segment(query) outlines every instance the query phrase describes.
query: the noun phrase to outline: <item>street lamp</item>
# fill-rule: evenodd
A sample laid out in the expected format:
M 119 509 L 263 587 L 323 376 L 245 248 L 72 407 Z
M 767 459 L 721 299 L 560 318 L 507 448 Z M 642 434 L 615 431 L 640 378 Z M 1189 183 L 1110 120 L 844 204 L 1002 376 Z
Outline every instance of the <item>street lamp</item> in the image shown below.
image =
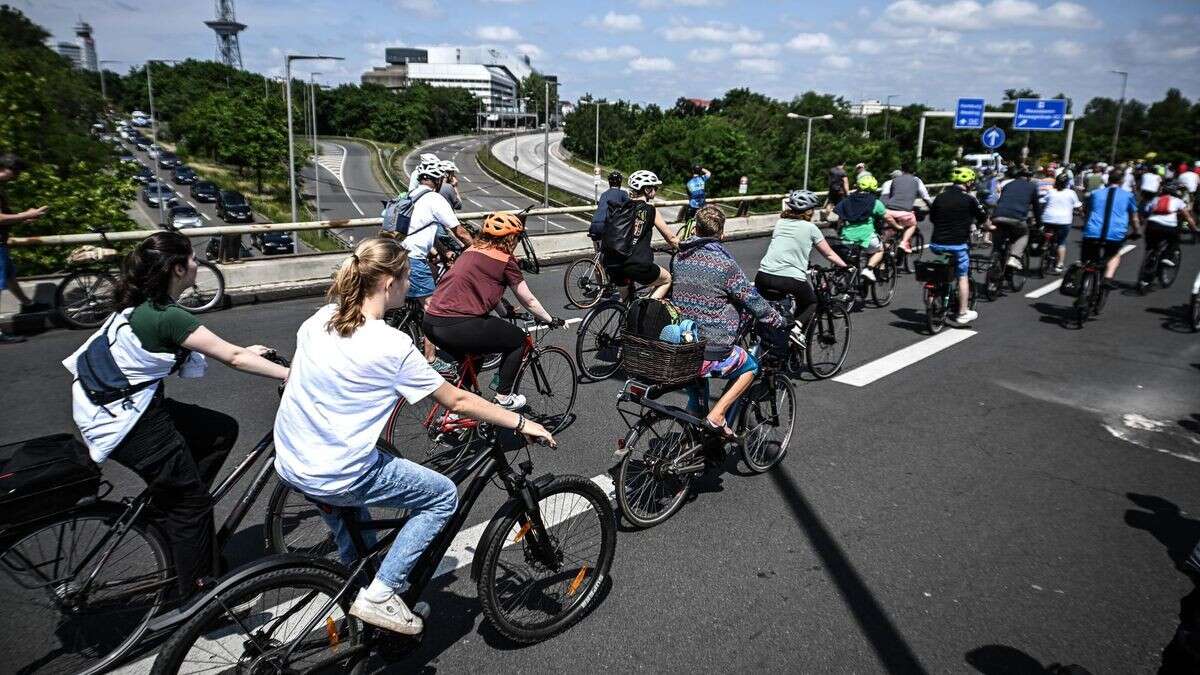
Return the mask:
M 102 93 L 102 99 L 106 107 L 108 102 L 106 88 L 106 82 L 104 72 L 104 64 L 114 64 L 125 63 L 124 61 L 116 60 L 101 60 L 98 64 L 100 75 L 100 81 Z
M 1109 72 L 1122 76 L 1122 84 L 1121 95 L 1115 123 L 1113 139 L 1110 157 L 1110 165 L 1114 165 L 1117 151 L 1121 122 L 1125 100 L 1128 75 L 1128 71 L 1112 70 Z
M 310 75 L 309 91 L 310 90 L 312 137 L 314 191 L 315 205 L 317 220 L 321 220 L 321 212 L 319 192 L 320 180 L 319 171 L 319 167 L 317 159 L 319 154 L 317 142 L 318 133 L 317 126 L 316 99 L 316 93 L 319 87 L 315 82 L 315 77 L 323 73 L 313 72 Z
M 297 204 L 295 182 L 294 144 L 292 110 L 291 87 L 291 64 L 293 60 L 345 60 L 341 57 L 318 55 L 305 55 L 287 54 L 284 59 L 285 71 L 285 78 L 284 87 L 286 94 L 286 107 L 288 134 L 288 174 L 289 182 L 290 214 L 293 223 L 297 222 Z M 299 242 L 298 231 L 292 231 L 293 252 L 297 252 Z
M 820 116 L 805 116 L 792 112 L 788 112 L 786 116 L 790 119 L 802 119 L 807 120 L 806 142 L 805 149 L 805 164 L 803 185 L 803 189 L 808 190 L 809 164 L 812 123 L 815 120 L 829 120 L 833 118 L 833 114 L 828 114 Z
M 150 59 L 145 62 L 152 131 L 152 144 L 157 146 L 157 123 L 154 105 L 151 70 L 151 63 L 179 63 L 175 59 Z M 159 157 L 153 159 L 159 216 L 159 227 L 164 226 L 165 222 L 163 203 L 162 183 L 159 179 Z M 161 149 L 157 151 L 161 154 Z
M 549 129 L 550 109 L 549 104 L 550 88 L 551 80 L 544 80 L 545 94 L 544 104 L 545 109 L 544 130 L 544 144 L 543 148 L 544 154 L 543 160 L 544 164 L 544 185 L 543 208 L 548 208 L 549 168 Z M 543 235 L 548 231 L 548 216 L 543 214 Z M 561 85 L 561 82 L 555 81 L 554 83 L 556 87 Z
M 890 103 L 891 99 L 900 96 L 897 94 L 891 94 L 886 96 L 885 101 L 885 130 L 884 141 L 888 140 L 890 137 L 890 109 L 891 105 Z

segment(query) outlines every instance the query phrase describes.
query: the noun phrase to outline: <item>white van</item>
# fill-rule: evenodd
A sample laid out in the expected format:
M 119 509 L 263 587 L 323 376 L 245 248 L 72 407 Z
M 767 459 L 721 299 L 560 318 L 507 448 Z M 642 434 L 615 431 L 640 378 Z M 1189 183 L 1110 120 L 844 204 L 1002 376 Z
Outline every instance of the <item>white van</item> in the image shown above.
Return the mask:
M 996 168 L 999 155 L 991 153 L 980 153 L 976 154 L 966 154 L 960 159 L 960 164 L 972 167 L 979 173 L 986 169 L 995 170 Z

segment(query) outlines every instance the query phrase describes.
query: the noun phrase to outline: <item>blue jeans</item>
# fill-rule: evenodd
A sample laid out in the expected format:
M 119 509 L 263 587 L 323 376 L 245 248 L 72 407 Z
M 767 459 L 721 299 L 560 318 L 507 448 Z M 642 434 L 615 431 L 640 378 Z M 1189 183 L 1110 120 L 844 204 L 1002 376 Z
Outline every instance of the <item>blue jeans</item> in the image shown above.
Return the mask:
M 420 555 L 455 512 L 458 502 L 456 485 L 446 476 L 407 460 L 381 452 L 379 460 L 362 478 L 340 494 L 315 498 L 320 502 L 334 506 L 359 508 L 359 520 L 368 520 L 372 517 L 365 506 L 378 506 L 411 510 L 411 515 L 382 561 L 376 578 L 399 592 Z M 341 517 L 321 511 L 322 517 L 333 533 L 343 562 L 351 566 L 359 559 Z M 363 531 L 363 539 L 368 547 L 375 543 L 374 532 Z

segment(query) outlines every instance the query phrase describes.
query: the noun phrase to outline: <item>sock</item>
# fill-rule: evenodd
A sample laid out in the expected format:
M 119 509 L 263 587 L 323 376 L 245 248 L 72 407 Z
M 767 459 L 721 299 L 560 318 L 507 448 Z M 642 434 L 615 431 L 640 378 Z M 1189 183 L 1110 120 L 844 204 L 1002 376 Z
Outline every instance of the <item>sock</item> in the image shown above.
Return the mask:
M 376 577 L 364 591 L 364 597 L 371 602 L 380 603 L 386 601 L 394 593 L 394 589 L 390 586 Z

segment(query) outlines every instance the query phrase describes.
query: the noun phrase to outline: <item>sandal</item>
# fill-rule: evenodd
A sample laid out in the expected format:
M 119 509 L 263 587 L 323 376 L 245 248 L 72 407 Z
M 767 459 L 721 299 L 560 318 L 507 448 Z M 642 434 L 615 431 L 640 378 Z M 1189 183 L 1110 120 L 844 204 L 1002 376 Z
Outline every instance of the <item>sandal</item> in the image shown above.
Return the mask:
M 737 436 L 730 427 L 726 424 L 717 425 L 707 418 L 704 418 L 705 427 L 709 432 L 728 440 L 737 440 Z

